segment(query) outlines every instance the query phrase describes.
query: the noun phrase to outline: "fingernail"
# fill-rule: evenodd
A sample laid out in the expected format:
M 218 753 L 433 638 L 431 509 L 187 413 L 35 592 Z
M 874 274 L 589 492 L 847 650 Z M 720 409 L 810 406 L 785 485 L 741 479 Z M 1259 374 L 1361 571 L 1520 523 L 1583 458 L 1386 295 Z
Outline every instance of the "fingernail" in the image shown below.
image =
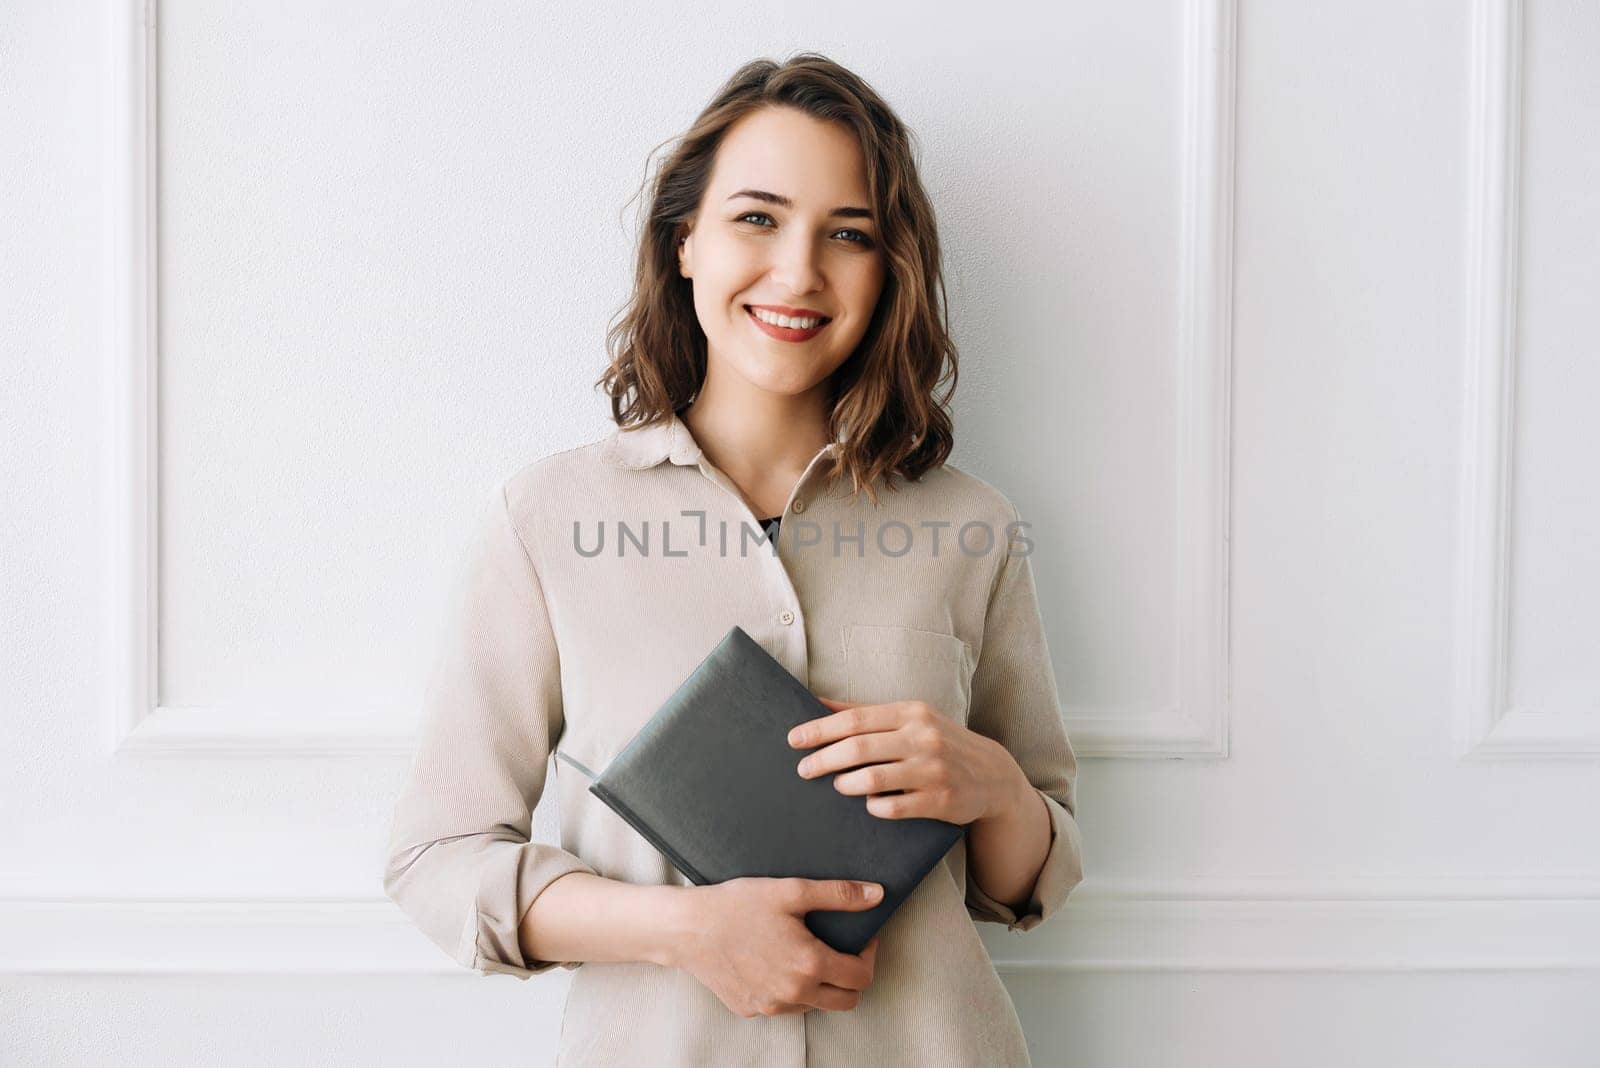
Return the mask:
M 867 899 L 873 901 L 878 900 L 882 894 L 882 890 L 881 886 L 874 884 L 862 884 Z

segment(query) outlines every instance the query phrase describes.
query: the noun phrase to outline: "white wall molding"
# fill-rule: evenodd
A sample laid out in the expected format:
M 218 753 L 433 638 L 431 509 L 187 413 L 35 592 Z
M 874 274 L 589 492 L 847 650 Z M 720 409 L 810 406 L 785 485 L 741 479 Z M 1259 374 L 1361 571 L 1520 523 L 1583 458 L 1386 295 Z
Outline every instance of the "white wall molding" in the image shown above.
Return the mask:
M 1179 256 L 1178 413 L 1176 468 L 1178 473 L 1178 704 L 1160 709 L 1068 706 L 1066 719 L 1075 750 L 1081 756 L 1152 758 L 1182 756 L 1225 757 L 1228 753 L 1228 711 L 1230 696 L 1230 488 L 1233 264 L 1233 221 L 1236 12 L 1234 0 L 1189 0 L 1183 5 L 1185 62 L 1180 170 L 1182 225 Z
M 155 0 L 105 0 L 101 100 L 107 120 L 102 152 L 102 317 L 100 338 L 104 363 L 105 486 L 106 636 L 110 749 L 115 753 L 215 756 L 410 753 L 414 748 L 414 724 L 397 724 L 389 709 L 289 709 L 263 717 L 217 708 L 161 707 L 157 676 L 159 625 L 158 285 L 157 213 L 159 181 Z
M 1538 971 L 1600 968 L 1600 881 L 1554 879 L 1375 879 L 1297 880 L 1259 879 L 1199 879 L 1168 883 L 1145 880 L 1087 881 L 1070 897 L 1063 923 L 1020 934 L 997 929 L 985 939 L 1002 974 L 1117 971 L 1217 972 L 1293 972 Z
M 110 711 L 109 738 L 113 750 L 139 726 L 153 704 L 156 517 L 154 498 L 156 303 L 154 59 L 155 35 L 149 11 L 141 0 L 105 0 L 101 95 L 105 122 L 102 149 L 102 316 L 100 338 L 103 366 L 105 523 L 107 707 Z
M 1473 11 L 1472 39 L 1466 355 L 1461 488 L 1462 527 L 1457 584 L 1455 739 L 1458 756 L 1468 760 L 1519 758 L 1592 758 L 1600 754 L 1600 717 L 1580 709 L 1513 707 L 1508 697 L 1511 500 L 1519 260 L 1518 239 L 1523 15 L 1520 0 L 1479 0 Z
M 1011 933 L 996 925 L 979 925 L 1001 974 L 1011 976 L 1082 972 L 1232 972 L 1547 971 L 1600 969 L 1600 882 L 1541 879 L 1489 882 L 1439 881 L 1295 882 L 1252 880 L 1174 884 L 1114 881 L 1080 886 L 1057 919 L 1033 932 Z M 0 974 L 421 974 L 473 976 L 421 937 L 397 908 L 384 900 L 310 898 L 275 900 L 193 900 L 0 899 Z

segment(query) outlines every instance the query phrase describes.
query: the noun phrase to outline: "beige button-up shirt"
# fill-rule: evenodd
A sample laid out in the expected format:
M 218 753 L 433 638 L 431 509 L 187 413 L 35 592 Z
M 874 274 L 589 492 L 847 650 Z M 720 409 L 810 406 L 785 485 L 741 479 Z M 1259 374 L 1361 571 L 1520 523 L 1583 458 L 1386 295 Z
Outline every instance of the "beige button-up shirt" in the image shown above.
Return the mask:
M 623 431 L 536 460 L 502 481 L 486 503 L 427 693 L 419 747 L 396 808 L 383 883 L 387 894 L 431 940 L 466 968 L 524 979 L 559 966 L 573 971 L 558 1044 L 558 1065 L 928 1068 L 937 1065 L 1028 1065 L 1019 1019 L 972 921 L 1029 931 L 1055 913 L 1081 878 L 1081 847 L 1075 812 L 1076 761 L 1064 727 L 1028 555 L 1033 544 L 1013 504 L 993 486 L 948 464 L 870 498 L 848 502 L 849 476 L 826 486 L 820 450 L 792 490 L 775 542 L 764 531 L 733 482 L 706 458 L 682 419 Z M 741 1018 L 684 970 L 641 962 L 561 962 L 523 959 L 517 928 L 536 897 L 555 879 L 578 870 L 637 884 L 693 884 L 589 790 L 584 769 L 598 774 L 735 623 L 815 693 L 860 703 L 918 698 L 1007 747 L 1048 806 L 1053 838 L 1027 910 L 1020 916 L 982 891 L 967 872 L 963 837 L 881 928 L 874 978 L 855 1009 Z M 530 842 L 531 817 L 553 767 L 560 819 L 560 845 Z

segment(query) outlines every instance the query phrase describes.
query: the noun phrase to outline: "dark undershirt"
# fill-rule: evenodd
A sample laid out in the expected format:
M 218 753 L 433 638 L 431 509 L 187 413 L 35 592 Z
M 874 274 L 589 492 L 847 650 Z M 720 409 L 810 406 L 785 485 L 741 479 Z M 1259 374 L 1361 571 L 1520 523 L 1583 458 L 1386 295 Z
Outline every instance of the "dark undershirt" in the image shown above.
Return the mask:
M 763 530 L 777 525 L 781 519 L 781 515 L 772 517 L 760 519 L 759 522 Z

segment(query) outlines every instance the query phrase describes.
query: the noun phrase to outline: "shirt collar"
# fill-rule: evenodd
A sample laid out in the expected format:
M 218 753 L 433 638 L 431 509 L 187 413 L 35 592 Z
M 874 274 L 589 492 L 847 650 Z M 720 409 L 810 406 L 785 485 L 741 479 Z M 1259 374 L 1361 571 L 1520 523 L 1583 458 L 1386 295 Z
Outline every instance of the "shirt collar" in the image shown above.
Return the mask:
M 703 453 L 686 424 L 674 411 L 668 419 L 645 425 L 614 429 L 606 442 L 601 456 L 608 462 L 629 469 L 639 470 L 653 467 L 668 459 L 676 465 L 690 466 L 699 464 Z M 822 451 L 829 454 L 839 448 L 838 443 L 829 443 Z
M 655 466 L 667 459 L 678 465 L 695 465 L 702 455 L 700 448 L 679 416 L 674 411 L 668 419 L 628 428 L 615 428 L 607 441 L 602 455 L 608 462 L 630 469 L 643 469 Z

